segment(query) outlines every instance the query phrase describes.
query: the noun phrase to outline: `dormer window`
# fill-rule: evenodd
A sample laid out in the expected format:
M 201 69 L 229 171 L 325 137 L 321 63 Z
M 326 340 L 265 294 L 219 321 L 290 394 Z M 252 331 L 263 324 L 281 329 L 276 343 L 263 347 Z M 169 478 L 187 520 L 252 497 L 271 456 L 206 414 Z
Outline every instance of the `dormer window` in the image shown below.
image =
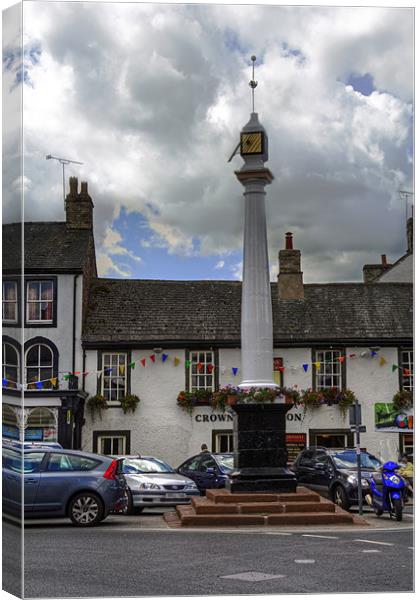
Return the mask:
M 17 290 L 17 281 L 3 281 L 2 311 L 2 319 L 4 323 L 17 323 L 18 319 L 18 313 Z
M 29 280 L 26 282 L 27 288 L 27 292 L 26 297 L 27 301 L 26 306 L 26 319 L 28 323 L 53 323 L 54 289 L 54 282 L 51 280 Z

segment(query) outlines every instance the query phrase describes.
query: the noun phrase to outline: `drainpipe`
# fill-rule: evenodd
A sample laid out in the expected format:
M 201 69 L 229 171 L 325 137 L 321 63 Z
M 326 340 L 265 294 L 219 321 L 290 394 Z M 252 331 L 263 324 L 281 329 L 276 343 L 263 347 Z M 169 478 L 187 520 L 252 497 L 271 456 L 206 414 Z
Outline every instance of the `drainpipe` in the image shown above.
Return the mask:
M 75 369 L 75 363 L 76 341 L 76 299 L 77 283 L 77 279 L 79 276 L 78 274 L 74 276 L 73 293 L 73 333 L 72 356 L 72 373 L 74 373 Z

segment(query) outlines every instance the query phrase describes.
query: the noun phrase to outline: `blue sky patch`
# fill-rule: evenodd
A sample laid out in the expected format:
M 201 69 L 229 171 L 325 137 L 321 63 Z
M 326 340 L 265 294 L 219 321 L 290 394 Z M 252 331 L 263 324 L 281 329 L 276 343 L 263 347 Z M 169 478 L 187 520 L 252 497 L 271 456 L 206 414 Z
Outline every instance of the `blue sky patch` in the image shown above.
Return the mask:
M 371 95 L 373 91 L 375 91 L 374 81 L 372 75 L 368 73 L 363 74 L 365 75 L 351 74 L 345 84 L 352 86 L 354 90 L 360 93 L 365 96 Z

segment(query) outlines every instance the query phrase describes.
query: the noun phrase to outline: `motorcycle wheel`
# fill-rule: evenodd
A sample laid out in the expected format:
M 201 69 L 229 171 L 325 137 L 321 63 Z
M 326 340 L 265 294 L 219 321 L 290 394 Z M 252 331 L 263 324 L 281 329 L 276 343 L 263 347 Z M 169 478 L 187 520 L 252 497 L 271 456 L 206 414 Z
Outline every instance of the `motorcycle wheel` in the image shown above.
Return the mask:
M 403 505 L 401 499 L 395 499 L 393 502 L 394 513 L 397 521 L 402 521 L 403 515 Z

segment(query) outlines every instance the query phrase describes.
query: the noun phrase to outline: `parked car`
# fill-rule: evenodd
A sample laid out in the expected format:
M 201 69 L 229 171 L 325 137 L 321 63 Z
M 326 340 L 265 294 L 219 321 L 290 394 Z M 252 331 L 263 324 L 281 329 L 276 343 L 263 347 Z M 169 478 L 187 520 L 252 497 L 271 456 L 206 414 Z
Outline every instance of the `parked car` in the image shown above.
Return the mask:
M 18 449 L 38 447 L 38 446 L 61 449 L 62 445 L 57 442 L 28 441 L 21 442 L 21 441 L 8 438 L 2 438 L 2 445 L 12 446 Z
M 234 468 L 233 453 L 201 453 L 190 458 L 178 467 L 177 472 L 193 480 L 202 494 L 208 489 L 223 488 L 229 479 L 229 475 L 233 472 Z
M 149 456 L 132 455 L 134 456 L 117 456 L 122 462 L 122 468 L 128 487 L 128 512 L 133 514 L 142 512 L 146 507 L 167 506 L 190 503 L 192 496 L 198 496 L 199 492 L 195 483 L 190 479 L 177 473 L 172 467 L 162 460 Z
M 24 488 L 24 514 L 28 518 L 68 516 L 75 526 L 84 527 L 96 525 L 112 511 L 123 510 L 127 505 L 126 484 L 120 461 L 101 455 L 57 448 L 39 443 L 35 446 L 18 448 L 13 444 L 3 444 L 3 505 L 5 512 L 20 515 L 22 502 L 22 476 Z
M 334 501 L 337 505 L 346 510 L 358 503 L 357 456 L 355 449 L 331 449 L 316 447 L 301 451 L 290 469 L 295 472 L 299 484 L 318 492 Z M 369 490 L 368 480 L 372 472 L 380 468 L 382 462 L 372 454 L 365 452 L 361 452 L 362 480 L 362 492 L 364 497 Z

